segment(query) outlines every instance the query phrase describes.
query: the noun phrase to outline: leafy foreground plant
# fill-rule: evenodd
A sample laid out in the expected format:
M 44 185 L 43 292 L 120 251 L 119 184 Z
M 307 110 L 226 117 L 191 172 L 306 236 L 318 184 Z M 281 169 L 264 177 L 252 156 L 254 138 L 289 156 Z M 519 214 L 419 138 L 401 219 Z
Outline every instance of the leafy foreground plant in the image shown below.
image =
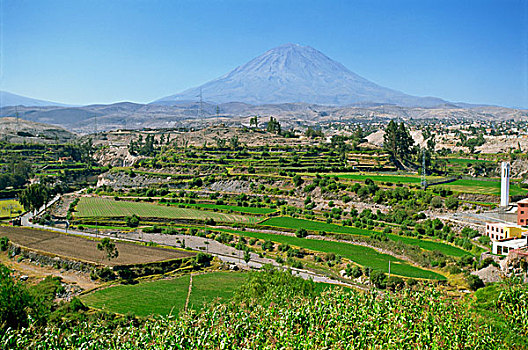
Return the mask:
M 266 271 L 253 275 L 232 301 L 226 304 L 217 304 L 199 313 L 189 312 L 179 317 L 145 321 L 138 325 L 133 323 L 110 325 L 106 321 L 82 322 L 72 327 L 50 326 L 41 330 L 32 326 L 18 330 L 10 330 L 0 335 L 0 347 L 8 348 L 57 349 L 181 349 L 200 348 L 239 349 L 270 348 L 301 349 L 333 348 L 346 349 L 489 349 L 512 348 L 512 344 L 506 345 L 491 330 L 490 326 L 476 322 L 465 306 L 434 290 L 406 291 L 395 295 L 381 294 L 374 292 L 365 293 L 335 288 L 319 293 L 314 282 L 302 282 L 286 273 Z

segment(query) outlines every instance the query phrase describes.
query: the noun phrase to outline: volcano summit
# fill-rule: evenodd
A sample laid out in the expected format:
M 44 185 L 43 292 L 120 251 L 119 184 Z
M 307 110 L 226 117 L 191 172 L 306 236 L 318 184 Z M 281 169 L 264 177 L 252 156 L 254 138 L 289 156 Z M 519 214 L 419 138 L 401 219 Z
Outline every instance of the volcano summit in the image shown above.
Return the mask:
M 201 90 L 205 100 L 217 103 L 240 102 L 252 104 L 272 104 L 296 102 L 340 106 L 360 103 L 385 104 L 392 104 L 402 106 L 413 106 L 430 107 L 445 104 L 444 100 L 432 97 L 416 97 L 378 85 L 354 73 L 341 64 L 331 59 L 319 51 L 311 47 L 294 44 L 286 44 L 270 50 L 223 76 L 197 87 L 186 90 L 178 94 L 167 96 L 152 103 L 170 105 L 183 101 L 195 101 Z

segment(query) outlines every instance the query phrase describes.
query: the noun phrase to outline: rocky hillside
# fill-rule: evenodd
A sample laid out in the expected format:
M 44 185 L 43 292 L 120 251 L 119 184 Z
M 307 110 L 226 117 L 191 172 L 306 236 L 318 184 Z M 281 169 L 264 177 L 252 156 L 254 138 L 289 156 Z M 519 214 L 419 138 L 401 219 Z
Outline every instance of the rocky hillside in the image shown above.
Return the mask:
M 20 143 L 24 142 L 29 143 L 62 143 L 70 141 L 76 138 L 75 134 L 66 130 L 61 127 L 47 124 L 29 121 L 18 118 L 8 117 L 0 118 L 0 140 L 15 143 Z

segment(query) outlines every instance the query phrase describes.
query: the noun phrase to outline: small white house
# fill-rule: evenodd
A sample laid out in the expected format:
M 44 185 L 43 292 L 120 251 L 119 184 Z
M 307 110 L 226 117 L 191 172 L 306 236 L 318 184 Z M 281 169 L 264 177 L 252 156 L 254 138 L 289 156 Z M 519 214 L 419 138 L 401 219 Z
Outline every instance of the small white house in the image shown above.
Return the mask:
M 492 252 L 493 254 L 502 255 L 508 255 L 509 251 L 516 249 L 522 248 L 528 246 L 528 234 L 519 238 L 511 238 L 500 240 L 496 240 L 492 241 L 493 245 Z

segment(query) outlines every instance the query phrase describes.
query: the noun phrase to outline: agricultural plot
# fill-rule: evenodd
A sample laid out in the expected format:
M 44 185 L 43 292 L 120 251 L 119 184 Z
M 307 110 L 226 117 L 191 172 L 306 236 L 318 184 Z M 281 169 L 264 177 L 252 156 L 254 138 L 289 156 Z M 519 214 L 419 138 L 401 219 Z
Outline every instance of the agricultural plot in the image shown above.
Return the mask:
M 475 179 L 460 179 L 450 183 L 441 185 L 456 192 L 480 194 L 489 195 L 500 195 L 501 185 L 500 181 L 487 181 Z M 510 195 L 516 196 L 517 195 L 523 195 L 528 194 L 528 189 L 524 189 L 517 185 L 518 184 L 510 183 Z
M 356 263 L 362 266 L 366 266 L 386 272 L 388 272 L 389 264 L 389 260 L 391 263 L 391 273 L 397 275 L 407 277 L 443 280 L 445 277 L 435 272 L 418 268 L 390 255 L 380 253 L 371 248 L 347 243 L 312 239 L 300 238 L 289 236 L 246 231 L 228 230 L 219 230 L 231 233 L 241 236 L 266 240 L 270 240 L 277 243 L 287 244 L 314 251 L 326 253 L 335 253 Z
M 24 211 L 23 207 L 18 201 L 13 199 L 8 199 L 10 200 L 0 200 L 0 218 L 7 218 L 16 216 Z
M 116 247 L 119 253 L 117 258 L 110 260 L 106 259 L 104 253 L 97 249 L 98 241 L 70 235 L 67 235 L 55 232 L 16 227 L 4 227 L 0 226 L 0 236 L 7 236 L 9 240 L 20 245 L 62 257 L 72 258 L 89 262 L 112 266 L 134 264 L 138 264 L 176 259 L 193 256 L 195 254 L 186 250 L 167 249 L 155 247 L 150 247 L 132 243 L 120 242 L 116 242 Z
M 130 216 L 134 214 L 142 218 L 186 219 L 187 220 L 202 220 L 212 219 L 218 222 L 228 222 L 255 223 L 261 220 L 257 217 L 222 213 L 192 209 L 158 205 L 149 203 L 121 201 L 116 201 L 111 199 L 92 197 L 82 197 L 78 203 L 76 216 L 80 218 L 99 217 L 121 217 Z
M 421 177 L 413 175 L 392 175 L 370 174 L 362 174 L 352 173 L 348 174 L 344 173 L 337 173 L 330 176 L 336 176 L 341 179 L 347 179 L 361 181 L 368 179 L 378 182 L 405 183 L 404 184 L 421 184 Z M 436 180 L 442 178 L 435 176 L 428 176 L 427 179 L 430 180 Z
M 313 221 L 288 217 L 273 217 L 259 224 L 264 225 L 285 228 L 295 229 L 304 228 L 312 231 L 340 233 L 347 234 L 368 236 L 373 234 L 373 231 L 358 228 L 341 226 L 339 225 Z M 391 234 L 386 235 L 394 241 L 401 241 L 404 243 L 418 246 L 424 250 L 439 251 L 447 255 L 458 256 L 468 255 L 469 253 L 464 250 L 445 243 L 430 241 Z
M 442 158 L 445 160 L 450 164 L 460 164 L 464 165 L 469 164 L 488 163 L 496 163 L 496 161 L 492 160 L 478 159 L 458 158 Z
M 196 203 L 194 204 L 186 204 L 187 206 L 191 206 L 199 208 L 212 209 L 227 210 L 231 210 L 237 212 L 252 214 L 267 214 L 272 213 L 276 211 L 276 209 L 268 208 L 248 207 L 229 205 L 222 205 L 203 203 Z
M 89 306 L 115 313 L 124 314 L 131 313 L 138 316 L 158 316 L 177 315 L 184 309 L 189 289 L 190 275 L 185 275 L 181 277 L 169 280 L 161 280 L 141 283 L 134 285 L 121 285 L 100 290 L 82 297 L 82 301 Z M 220 272 L 215 272 L 193 276 L 192 288 L 189 300 L 189 307 L 198 310 L 209 303 L 219 298 L 226 300 L 231 298 L 236 288 L 246 280 L 246 273 Z

